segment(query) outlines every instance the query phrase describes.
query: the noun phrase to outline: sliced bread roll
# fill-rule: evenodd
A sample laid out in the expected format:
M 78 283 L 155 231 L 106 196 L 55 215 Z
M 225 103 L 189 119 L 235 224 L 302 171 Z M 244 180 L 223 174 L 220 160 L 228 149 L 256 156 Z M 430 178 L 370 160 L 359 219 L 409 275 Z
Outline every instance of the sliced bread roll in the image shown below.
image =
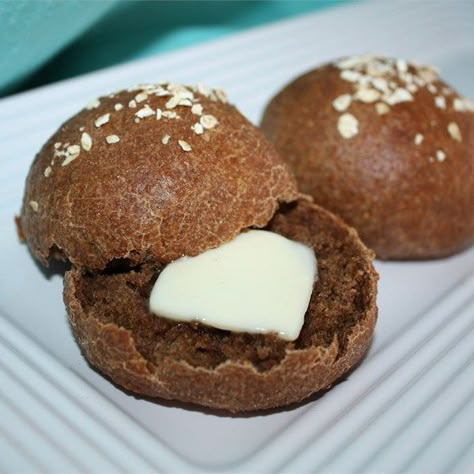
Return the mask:
M 328 212 L 299 196 L 294 178 L 265 136 L 226 101 L 222 91 L 166 83 L 142 86 L 101 98 L 66 122 L 43 147 L 33 163 L 28 177 L 19 227 L 33 254 L 45 265 L 53 258 L 71 261 L 72 268 L 65 276 L 64 299 L 73 330 L 88 360 L 118 385 L 141 395 L 179 400 L 236 412 L 275 407 L 302 400 L 314 392 L 328 387 L 361 359 L 370 342 L 376 318 L 376 275 L 371 262 L 373 255 L 363 246 L 355 231 Z M 290 342 L 268 331 L 265 335 L 225 331 L 191 323 L 168 320 L 150 313 L 149 300 L 152 287 L 165 266 L 183 256 L 195 256 L 230 241 L 249 228 L 264 228 L 313 247 L 316 254 L 319 273 L 299 338 Z

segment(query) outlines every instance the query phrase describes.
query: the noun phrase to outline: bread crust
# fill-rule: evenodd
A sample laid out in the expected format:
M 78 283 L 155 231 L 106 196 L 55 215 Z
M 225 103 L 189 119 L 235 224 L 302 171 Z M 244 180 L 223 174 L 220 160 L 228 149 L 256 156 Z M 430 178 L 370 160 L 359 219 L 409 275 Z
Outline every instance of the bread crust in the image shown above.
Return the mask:
M 347 309 L 349 317 L 342 317 L 339 330 L 326 336 L 327 343 L 298 349 L 298 342 L 288 345 L 283 359 L 276 365 L 267 370 L 260 370 L 249 361 L 227 360 L 212 368 L 194 366 L 176 356 L 160 356 L 159 361 L 147 359 L 137 348 L 137 331 L 132 328 L 124 328 L 112 321 L 104 321 L 102 315 L 80 298 L 80 287 L 85 283 L 84 274 L 78 269 L 71 270 L 65 275 L 64 298 L 72 328 L 79 344 L 88 360 L 117 384 L 133 392 L 146 396 L 177 400 L 235 412 L 251 411 L 281 406 L 300 401 L 315 392 L 329 387 L 360 360 L 366 352 L 372 337 L 377 314 L 376 299 L 376 289 L 377 275 L 372 265 L 373 253 L 362 244 L 355 231 L 329 212 L 303 199 L 285 213 L 277 213 L 268 228 L 289 237 L 297 238 L 307 244 L 314 242 L 314 234 L 319 228 L 319 239 L 315 253 L 322 255 L 319 265 L 322 272 L 325 268 L 324 245 L 331 245 L 336 234 L 340 237 L 338 244 L 340 252 L 345 252 L 343 261 L 354 267 L 349 273 L 340 262 L 331 271 L 340 278 L 352 278 L 358 283 L 354 288 L 354 307 Z M 315 317 L 318 300 L 318 288 L 316 284 L 304 325 L 314 324 L 307 321 Z M 308 327 L 305 332 L 314 331 L 313 327 Z
M 344 70 L 332 63 L 313 70 L 299 77 L 285 87 L 271 101 L 263 114 L 262 128 L 295 173 L 301 191 L 312 195 L 315 202 L 333 211 L 357 229 L 362 239 L 381 259 L 417 259 L 445 257 L 472 245 L 474 238 L 474 114 L 472 110 L 461 110 L 454 106 L 465 100 L 438 78 L 426 83 L 413 92 L 413 100 L 381 106 L 387 113 L 378 114 L 375 102 L 368 103 L 354 99 L 354 82 L 340 78 Z M 338 129 L 338 121 L 343 113 L 350 113 L 358 121 L 358 133 L 349 138 L 344 138 Z M 346 110 L 337 111 L 333 101 L 343 95 L 352 95 L 352 101 Z M 416 75 L 417 68 L 403 62 L 392 67 L 406 69 L 406 73 Z
M 266 138 L 230 104 L 194 91 L 194 97 L 204 109 L 200 116 L 193 113 L 190 106 L 177 106 L 169 110 L 166 105 L 171 97 L 149 94 L 144 102 L 136 103 L 142 91 L 136 89 L 101 98 L 92 107 L 84 109 L 62 125 L 43 147 L 32 164 L 27 180 L 19 227 L 35 257 L 47 266 L 50 257 L 68 260 L 79 269 L 102 270 L 115 261 L 127 260 L 132 266 L 148 261 L 168 262 L 183 255 L 194 255 L 231 239 L 243 229 L 252 226 L 262 227 L 267 224 L 281 202 L 294 200 L 297 195 L 295 180 Z M 136 114 L 146 105 L 153 111 L 159 108 L 164 113 L 177 113 L 179 118 L 148 116 L 140 119 Z M 219 123 L 197 134 L 192 128 L 205 115 L 214 117 Z M 80 148 L 79 156 L 65 165 L 64 144 Z M 89 135 L 93 144 L 88 151 L 80 144 L 83 132 Z M 96 121 L 109 113 L 108 122 L 97 125 Z M 168 144 L 161 143 L 168 134 Z M 185 152 L 186 143 L 192 148 Z M 124 108 L 115 110 L 118 103 Z

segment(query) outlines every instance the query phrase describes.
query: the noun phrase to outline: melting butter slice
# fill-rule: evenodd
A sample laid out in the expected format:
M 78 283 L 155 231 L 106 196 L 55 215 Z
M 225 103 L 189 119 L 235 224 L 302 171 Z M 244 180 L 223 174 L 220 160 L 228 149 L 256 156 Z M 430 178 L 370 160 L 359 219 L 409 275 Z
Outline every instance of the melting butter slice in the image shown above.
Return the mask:
M 183 257 L 169 264 L 159 276 L 152 290 L 150 298 L 150 312 L 177 321 L 197 321 L 216 328 L 240 332 L 261 333 L 275 332 L 285 340 L 296 340 L 304 322 L 304 316 L 309 304 L 314 282 L 317 277 L 317 263 L 313 249 L 269 231 L 251 230 L 240 234 L 233 240 L 217 248 L 209 250 L 195 257 Z

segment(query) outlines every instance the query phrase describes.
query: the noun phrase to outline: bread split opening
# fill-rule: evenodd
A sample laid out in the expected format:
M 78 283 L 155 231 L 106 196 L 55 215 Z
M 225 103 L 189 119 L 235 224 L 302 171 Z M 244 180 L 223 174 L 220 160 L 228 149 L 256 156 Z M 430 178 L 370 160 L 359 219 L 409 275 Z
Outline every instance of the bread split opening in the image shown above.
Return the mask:
M 131 332 L 137 351 L 151 364 L 158 365 L 167 358 L 183 361 L 193 367 L 211 370 L 226 362 L 241 364 L 250 364 L 259 372 L 266 372 L 279 365 L 289 350 L 302 350 L 314 347 L 327 347 L 337 338 L 340 356 L 347 350 L 349 337 L 355 328 L 366 320 L 368 309 L 375 306 L 375 279 L 368 252 L 360 243 L 354 232 L 331 215 L 309 203 L 301 202 L 282 207 L 265 229 L 313 247 L 317 256 L 319 278 L 314 287 L 302 330 L 297 340 L 288 342 L 273 334 L 262 335 L 221 330 L 195 323 L 179 323 L 151 314 L 148 303 L 151 290 L 163 266 L 156 264 L 145 264 L 131 269 L 126 260 L 112 262 L 105 272 L 80 274 L 77 269 L 74 287 L 66 291 L 66 304 L 71 297 L 79 302 L 82 309 L 81 318 L 94 318 L 105 324 L 114 324 Z

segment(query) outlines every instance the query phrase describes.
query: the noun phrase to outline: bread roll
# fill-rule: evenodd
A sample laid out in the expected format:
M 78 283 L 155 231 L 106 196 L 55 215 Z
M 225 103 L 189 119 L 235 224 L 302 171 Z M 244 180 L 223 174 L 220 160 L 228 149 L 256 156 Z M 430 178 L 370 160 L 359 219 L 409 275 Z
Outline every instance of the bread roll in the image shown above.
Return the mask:
M 470 246 L 474 239 L 474 106 L 439 78 L 435 70 L 401 60 L 370 56 L 356 56 L 343 59 L 317 68 L 299 77 L 289 84 L 271 100 L 263 115 L 262 128 L 295 173 L 301 191 L 310 194 L 317 203 L 336 213 L 357 229 L 362 239 L 381 259 L 422 259 L 448 256 Z

